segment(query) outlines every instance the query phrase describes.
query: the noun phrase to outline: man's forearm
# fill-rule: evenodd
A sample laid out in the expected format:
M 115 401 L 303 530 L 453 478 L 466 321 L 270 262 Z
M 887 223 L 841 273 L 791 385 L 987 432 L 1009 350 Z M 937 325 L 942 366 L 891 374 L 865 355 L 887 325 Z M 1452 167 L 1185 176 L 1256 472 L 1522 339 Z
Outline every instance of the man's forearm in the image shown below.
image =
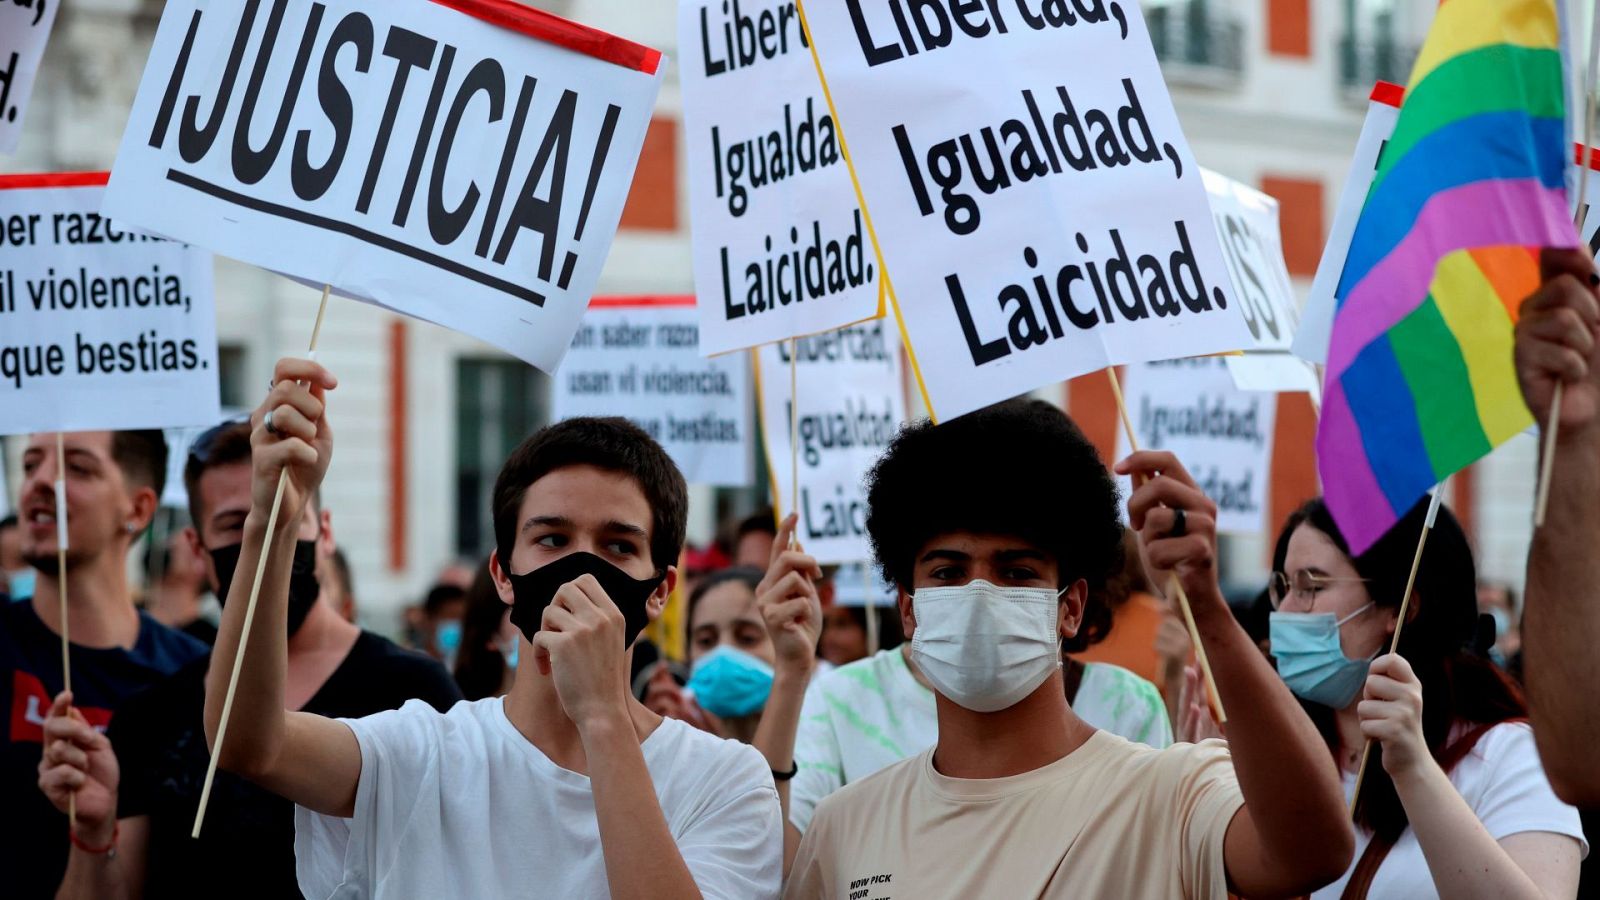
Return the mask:
M 1528 563 L 1523 640 L 1525 648 L 1525 676 L 1536 739 L 1549 779 L 1562 799 L 1581 806 L 1600 804 L 1600 779 L 1593 765 L 1594 747 L 1600 743 L 1600 706 L 1589 687 L 1600 683 L 1600 593 L 1600 428 L 1592 427 L 1582 431 L 1564 430 L 1557 441 L 1545 525 L 1534 532 Z
M 141 816 L 123 820 L 104 833 L 80 835 L 84 841 L 94 846 L 105 846 L 117 842 L 116 853 L 89 853 L 75 846 L 70 850 L 66 872 L 56 895 L 57 900 L 139 900 L 143 895 L 143 861 L 147 819 Z
M 795 768 L 794 751 L 809 673 L 793 673 L 779 672 L 775 679 L 752 743 L 767 761 L 772 772 L 788 772 Z M 791 780 L 774 780 L 785 828 L 784 855 L 784 873 L 786 877 L 802 836 L 789 822 Z
M 231 711 L 226 745 L 221 748 L 220 767 L 248 775 L 270 762 L 283 738 L 285 713 L 284 698 L 287 662 L 287 595 L 298 517 L 281 510 L 275 532 L 268 542 L 270 553 L 263 577 Z M 224 609 L 206 680 L 205 727 L 207 740 L 214 754 L 220 748 L 214 746 L 237 650 L 240 645 L 251 590 L 266 535 L 265 516 L 253 511 L 247 520 L 237 570 Z
M 1303 858 L 1309 853 L 1329 852 L 1330 858 L 1351 840 L 1337 768 L 1321 736 L 1253 642 L 1233 618 L 1221 596 L 1195 601 L 1193 612 L 1228 720 L 1224 728 L 1244 801 L 1267 849 L 1284 858 Z
M 645 900 L 649 898 L 701 898 L 699 891 L 664 818 L 637 735 L 625 710 L 606 720 L 579 724 L 595 805 L 610 896 L 622 900 Z

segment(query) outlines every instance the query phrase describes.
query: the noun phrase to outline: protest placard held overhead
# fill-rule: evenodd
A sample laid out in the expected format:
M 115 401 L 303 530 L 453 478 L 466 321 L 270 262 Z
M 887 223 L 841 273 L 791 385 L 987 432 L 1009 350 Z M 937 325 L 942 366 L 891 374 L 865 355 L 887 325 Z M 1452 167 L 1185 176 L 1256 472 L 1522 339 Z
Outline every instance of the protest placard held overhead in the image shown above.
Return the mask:
M 12 154 L 16 150 L 22 134 L 25 117 L 40 64 L 60 7 L 60 0 L 7 0 L 0 3 L 0 155 Z

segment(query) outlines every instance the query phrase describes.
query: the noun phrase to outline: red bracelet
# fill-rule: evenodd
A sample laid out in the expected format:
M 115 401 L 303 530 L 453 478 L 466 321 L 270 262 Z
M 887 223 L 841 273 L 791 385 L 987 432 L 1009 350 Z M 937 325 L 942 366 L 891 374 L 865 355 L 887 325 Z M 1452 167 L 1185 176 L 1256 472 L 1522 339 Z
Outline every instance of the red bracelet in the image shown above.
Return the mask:
M 74 829 L 69 829 L 69 839 L 73 846 L 87 853 L 98 855 L 111 853 L 115 850 L 120 832 L 120 822 L 114 824 L 113 834 L 109 843 L 101 848 L 88 845 L 79 838 Z

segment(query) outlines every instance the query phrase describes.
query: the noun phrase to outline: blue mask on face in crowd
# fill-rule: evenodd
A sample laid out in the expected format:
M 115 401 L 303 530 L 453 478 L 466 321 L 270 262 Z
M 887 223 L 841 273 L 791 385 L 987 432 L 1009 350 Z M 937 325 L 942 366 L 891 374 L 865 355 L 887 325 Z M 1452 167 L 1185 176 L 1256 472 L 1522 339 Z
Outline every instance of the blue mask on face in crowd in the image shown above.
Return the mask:
M 1372 659 L 1351 660 L 1343 654 L 1340 638 L 1341 626 L 1374 606 L 1370 603 L 1342 619 L 1336 619 L 1332 613 L 1307 613 L 1273 612 L 1268 619 L 1272 655 L 1276 658 L 1278 674 L 1297 697 L 1336 709 L 1345 709 L 1362 689 Z
M 773 680 L 773 668 L 760 659 L 727 645 L 720 645 L 694 663 L 687 686 L 701 708 L 718 717 L 740 717 L 755 714 L 763 709 L 769 695 Z
M 435 634 L 435 640 L 436 648 L 444 655 L 453 657 L 460 645 L 462 634 L 462 623 L 458 620 L 447 620 L 437 623 Z

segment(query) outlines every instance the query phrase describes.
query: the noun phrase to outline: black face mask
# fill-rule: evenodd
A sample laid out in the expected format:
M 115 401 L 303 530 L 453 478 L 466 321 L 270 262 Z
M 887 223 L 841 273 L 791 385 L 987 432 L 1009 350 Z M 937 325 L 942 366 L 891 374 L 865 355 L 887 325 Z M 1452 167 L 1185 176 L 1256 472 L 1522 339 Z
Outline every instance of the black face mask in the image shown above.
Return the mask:
M 522 575 L 508 575 L 515 595 L 510 620 L 530 642 L 541 627 L 543 613 L 553 600 L 560 588 L 585 574 L 592 575 L 625 618 L 624 648 L 629 647 L 648 623 L 647 600 L 665 578 L 665 573 L 643 580 L 637 580 L 603 558 L 588 552 L 575 552 Z
M 317 541 L 313 540 L 301 540 L 296 542 L 289 586 L 288 611 L 288 635 L 292 637 L 300 628 L 321 594 L 315 571 Z M 234 544 L 209 550 L 219 583 L 217 596 L 220 603 L 226 603 L 241 553 L 243 544 Z

